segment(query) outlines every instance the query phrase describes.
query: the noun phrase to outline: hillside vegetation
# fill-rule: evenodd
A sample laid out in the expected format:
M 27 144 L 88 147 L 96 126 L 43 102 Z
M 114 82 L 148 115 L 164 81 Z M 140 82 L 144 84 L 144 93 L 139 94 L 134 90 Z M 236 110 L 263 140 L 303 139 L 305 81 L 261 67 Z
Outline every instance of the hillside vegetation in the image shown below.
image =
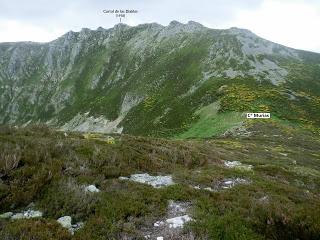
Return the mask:
M 0 127 L 0 151 L 1 155 L 0 176 L 0 212 L 17 212 L 27 208 L 31 204 L 33 208 L 41 210 L 44 214 L 42 218 L 15 220 L 0 219 L 0 239 L 42 239 L 144 239 L 144 229 L 152 228 L 154 222 L 165 216 L 169 200 L 187 202 L 191 204 L 190 214 L 194 220 L 185 225 L 184 231 L 171 239 L 319 239 L 320 227 L 319 217 L 320 203 L 319 189 L 320 185 L 320 140 L 318 136 L 308 131 L 292 126 L 280 125 L 277 121 L 269 122 L 254 122 L 246 129 L 253 134 L 249 137 L 223 137 L 205 140 L 170 140 L 122 135 L 113 135 L 116 144 L 108 144 L 104 139 L 108 137 L 102 134 L 93 140 L 80 133 L 58 132 L 43 126 L 32 126 L 25 128 Z M 119 177 L 146 172 L 152 175 L 172 175 L 175 184 L 157 189 L 145 184 L 120 180 Z M 83 221 L 85 225 L 72 236 L 55 221 L 58 217 L 70 215 L 74 221 Z M 219 185 L 223 179 L 246 179 L 246 184 L 239 184 L 227 189 L 220 189 Z M 229 168 L 225 166 L 224 161 L 235 161 L 254 166 L 251 170 L 240 168 Z M 92 184 L 102 190 L 98 193 L 84 193 L 82 186 Z M 215 191 L 206 191 L 206 187 L 218 189 Z

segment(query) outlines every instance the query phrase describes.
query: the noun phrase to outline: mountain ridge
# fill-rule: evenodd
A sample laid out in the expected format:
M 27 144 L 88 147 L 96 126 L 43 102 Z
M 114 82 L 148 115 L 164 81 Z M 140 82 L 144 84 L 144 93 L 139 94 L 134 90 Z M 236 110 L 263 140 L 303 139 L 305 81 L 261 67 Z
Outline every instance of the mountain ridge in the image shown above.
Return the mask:
M 0 42 L 0 44 L 6 44 L 25 43 L 46 44 L 55 41 L 59 38 L 60 38 L 69 33 L 79 33 L 83 31 L 107 31 L 112 29 L 119 25 L 121 26 L 121 25 L 129 27 L 138 27 L 146 25 L 152 26 L 167 27 L 171 25 L 175 25 L 175 24 L 183 26 L 188 25 L 193 25 L 212 30 L 225 31 L 229 30 L 233 30 L 241 32 L 245 32 L 256 36 L 262 38 L 254 33 L 250 30 L 245 28 L 235 27 L 235 26 L 228 28 L 213 28 L 207 27 L 204 25 L 198 22 L 191 20 L 186 23 L 183 23 L 176 20 L 172 20 L 168 25 L 163 25 L 159 23 L 155 22 L 147 23 L 143 23 L 136 25 L 130 25 L 123 23 L 119 23 L 114 25 L 113 27 L 107 28 L 100 26 L 95 29 L 84 27 L 79 31 L 77 31 L 71 30 L 53 40 L 45 42 L 29 41 L 10 41 Z M 287 46 L 283 44 L 277 43 L 273 41 L 265 39 L 266 40 L 279 45 L 296 50 L 308 52 L 318 54 L 320 54 L 320 53 L 314 51 L 306 50 L 290 47 Z
M 190 19 L 187 23 L 183 23 L 176 20 L 172 20 L 168 25 L 164 25 L 156 22 L 144 23 L 143 23 L 136 25 L 129 25 L 125 23 L 119 23 L 114 25 L 113 27 L 107 28 L 100 26 L 95 29 L 86 27 L 81 28 L 81 30 L 77 31 L 72 30 L 68 31 L 55 39 L 54 39 L 50 41 L 43 42 L 31 41 L 10 41 L 0 42 L 0 44 L 10 44 L 23 43 L 46 44 L 55 41 L 59 38 L 60 38 L 69 33 L 79 33 L 84 30 L 95 31 L 105 31 L 110 30 L 114 28 L 119 25 L 123 25 L 129 27 L 137 27 L 147 25 L 153 25 L 163 27 L 167 27 L 171 24 L 176 22 L 180 25 L 193 25 L 200 26 L 207 29 L 214 30 L 233 30 L 245 32 L 249 33 L 261 38 L 263 38 L 258 35 L 257 35 L 250 30 L 245 28 L 237 27 L 234 26 L 229 28 L 211 28 L 204 25 L 198 22 L 191 20 Z M 293 47 L 289 47 L 283 44 L 278 43 L 271 40 L 265 39 L 266 40 L 279 45 L 295 50 L 302 51 L 310 53 L 320 54 L 320 52 L 295 48 Z
M 14 124 L 24 124 L 28 122 L 45 122 L 64 129 L 121 132 L 137 134 L 153 134 L 154 129 L 170 131 L 170 135 L 185 131 L 197 122 L 196 111 L 219 100 L 222 104 L 219 113 L 228 112 L 238 113 L 272 108 L 277 117 L 301 122 L 301 118 L 312 125 L 318 125 L 316 110 L 318 101 L 320 85 L 319 81 L 320 55 L 286 47 L 261 38 L 248 30 L 235 28 L 224 30 L 210 29 L 191 21 L 185 24 L 174 21 L 167 26 L 153 23 L 130 27 L 124 24 L 117 24 L 113 28 L 92 30 L 85 28 L 78 32 L 68 32 L 57 39 L 47 43 L 0 43 L 0 89 L 1 93 L 0 122 Z M 243 93 L 242 99 L 234 99 L 228 90 L 222 93 L 218 90 L 225 85 L 232 91 Z M 279 110 L 283 105 L 279 99 L 289 104 L 296 113 Z M 262 91 L 276 91 L 275 97 L 264 93 L 262 97 L 256 91 L 259 86 Z M 238 118 L 231 126 L 246 121 Z M 252 101 L 245 99 L 253 92 Z M 288 99 L 283 97 L 284 94 L 291 95 Z

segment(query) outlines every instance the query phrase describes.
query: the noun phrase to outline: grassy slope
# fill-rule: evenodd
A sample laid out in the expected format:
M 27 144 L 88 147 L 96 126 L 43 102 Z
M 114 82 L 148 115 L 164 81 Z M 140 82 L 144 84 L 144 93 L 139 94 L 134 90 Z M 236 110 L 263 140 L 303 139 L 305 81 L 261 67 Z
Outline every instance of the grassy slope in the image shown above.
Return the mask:
M 199 120 L 190 126 L 189 126 L 187 131 L 177 136 L 177 138 L 185 139 L 188 138 L 208 138 L 213 136 L 217 136 L 222 134 L 232 127 L 239 125 L 244 119 L 243 114 L 235 112 L 219 113 L 218 112 L 220 108 L 220 102 L 215 102 L 207 106 L 203 107 L 194 113 L 198 116 Z
M 67 138 L 62 133 L 43 128 L 10 129 L 2 127 L 0 133 L 1 173 L 0 190 L 0 212 L 24 209 L 29 203 L 34 202 L 37 209 L 44 211 L 46 217 L 41 220 L 21 220 L 12 222 L 0 220 L 0 236 L 5 239 L 106 239 L 115 239 L 141 237 L 141 229 L 151 224 L 165 214 L 168 199 L 187 200 L 193 202 L 193 217 L 196 221 L 186 227 L 186 232 L 191 232 L 198 239 L 319 239 L 320 226 L 319 217 L 320 201 L 319 190 L 320 184 L 319 137 L 296 127 L 281 125 L 276 121 L 269 123 L 262 121 L 251 125 L 249 130 L 255 134 L 249 138 L 218 138 L 205 141 L 181 141 L 116 135 L 116 145 L 109 145 L 102 141 L 86 139 L 80 134 L 70 132 Z M 172 174 L 177 184 L 163 189 L 154 189 L 146 185 L 117 180 L 118 177 L 138 172 L 148 172 L 154 174 Z M 217 181 L 229 177 L 239 177 L 251 180 L 251 184 L 243 185 L 213 193 L 192 189 L 189 185 L 213 186 Z M 85 227 L 72 236 L 59 226 L 54 220 L 63 215 L 71 215 L 75 221 L 85 221 Z M 247 172 L 223 167 L 222 160 L 235 160 L 254 165 L 254 170 Z M 81 184 L 95 184 L 102 191 L 98 194 L 91 195 L 81 193 Z

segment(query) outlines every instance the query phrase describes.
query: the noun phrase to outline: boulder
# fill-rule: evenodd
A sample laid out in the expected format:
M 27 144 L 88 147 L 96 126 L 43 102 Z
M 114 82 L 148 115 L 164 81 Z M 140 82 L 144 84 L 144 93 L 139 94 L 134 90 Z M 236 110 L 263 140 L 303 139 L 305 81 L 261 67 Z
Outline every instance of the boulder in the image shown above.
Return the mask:
M 65 216 L 61 217 L 56 221 L 62 225 L 62 227 L 70 229 L 71 227 L 72 229 L 72 225 L 71 221 L 72 223 L 72 218 L 69 216 Z
M 89 192 L 93 193 L 100 192 L 100 190 L 94 185 L 90 185 L 85 187 L 85 192 Z
M 57 221 L 59 223 L 65 228 L 68 229 L 69 232 L 73 235 L 75 231 L 76 231 L 83 227 L 84 225 L 84 223 L 83 222 L 79 222 L 75 224 L 72 224 L 72 218 L 69 216 L 62 216 L 64 217 L 60 217 Z

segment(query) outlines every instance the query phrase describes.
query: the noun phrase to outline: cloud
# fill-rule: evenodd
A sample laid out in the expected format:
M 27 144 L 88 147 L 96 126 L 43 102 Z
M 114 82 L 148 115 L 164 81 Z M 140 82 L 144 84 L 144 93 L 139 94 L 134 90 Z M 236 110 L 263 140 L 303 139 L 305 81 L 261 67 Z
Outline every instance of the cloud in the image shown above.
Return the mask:
M 46 42 L 53 39 L 57 38 L 59 36 L 63 35 L 66 31 L 62 29 L 58 28 L 57 29 L 53 28 L 49 30 L 35 25 L 24 23 L 19 22 L 21 21 L 7 20 L 4 20 L 0 21 L 0 41 L 23 41 L 21 40 L 27 41 L 31 40 L 41 42 Z
M 265 38 L 294 48 L 301 49 L 311 50 L 320 52 L 320 1 L 280 0 L 267 0 L 259 8 L 254 10 L 255 11 L 245 9 L 238 11 L 234 19 L 228 25 L 233 25 L 237 24 L 238 27 L 246 28 L 249 29 L 258 35 Z
M 125 24 L 134 25 L 149 22 L 157 22 L 166 26 L 172 19 L 184 22 L 191 20 L 199 22 L 211 28 L 228 28 L 234 26 L 247 28 L 267 39 L 293 47 L 311 50 L 320 51 L 320 38 L 318 29 L 320 28 L 320 2 L 316 0 L 218 0 L 124 0 L 51 0 L 31 0 L 27 1 L 9 0 L 0 0 L 0 42 L 7 41 L 23 41 L 27 40 L 38 41 L 50 41 L 70 30 L 78 31 L 84 27 L 95 29 L 100 26 L 108 29 L 120 21 L 115 16 L 102 13 L 103 9 L 137 9 L 140 13 L 127 16 L 124 20 Z

